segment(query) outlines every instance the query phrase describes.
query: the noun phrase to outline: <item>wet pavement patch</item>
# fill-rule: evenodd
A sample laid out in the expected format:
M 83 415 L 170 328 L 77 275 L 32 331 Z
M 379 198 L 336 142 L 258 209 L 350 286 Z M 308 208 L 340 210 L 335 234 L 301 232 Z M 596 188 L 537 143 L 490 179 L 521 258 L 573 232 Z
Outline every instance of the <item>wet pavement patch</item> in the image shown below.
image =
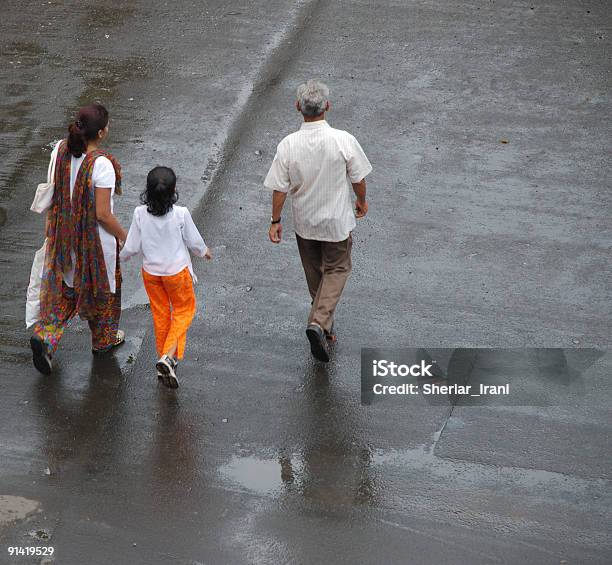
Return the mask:
M 0 527 L 25 518 L 38 510 L 40 506 L 39 502 L 18 496 L 6 495 L 0 495 Z
M 82 24 L 89 29 L 105 29 L 125 24 L 128 19 L 136 12 L 135 8 L 124 6 L 120 8 L 112 6 L 95 5 L 88 9 L 82 18 Z
M 42 57 L 47 54 L 47 50 L 36 43 L 23 41 L 13 41 L 4 51 L 4 56 L 12 58 L 21 65 L 24 64 L 30 66 L 40 64 L 42 61 Z
M 76 106 L 81 106 L 89 103 L 93 100 L 111 101 L 120 86 L 128 81 L 146 78 L 149 71 L 146 59 L 139 57 L 132 57 L 119 61 L 102 57 L 89 57 L 83 67 L 77 73 L 82 79 L 84 83 L 83 89 L 78 98 Z M 115 114 L 115 118 L 120 117 Z

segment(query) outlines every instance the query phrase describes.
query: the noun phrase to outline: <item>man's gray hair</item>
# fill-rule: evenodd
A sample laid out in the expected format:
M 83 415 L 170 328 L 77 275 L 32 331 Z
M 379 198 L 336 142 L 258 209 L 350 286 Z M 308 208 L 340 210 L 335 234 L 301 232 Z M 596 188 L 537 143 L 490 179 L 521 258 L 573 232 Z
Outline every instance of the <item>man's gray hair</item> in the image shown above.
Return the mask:
M 329 96 L 329 88 L 323 82 L 316 80 L 309 80 L 305 83 L 300 85 L 297 90 L 297 99 L 300 105 L 301 113 L 305 116 L 312 117 L 320 115 L 325 111 Z

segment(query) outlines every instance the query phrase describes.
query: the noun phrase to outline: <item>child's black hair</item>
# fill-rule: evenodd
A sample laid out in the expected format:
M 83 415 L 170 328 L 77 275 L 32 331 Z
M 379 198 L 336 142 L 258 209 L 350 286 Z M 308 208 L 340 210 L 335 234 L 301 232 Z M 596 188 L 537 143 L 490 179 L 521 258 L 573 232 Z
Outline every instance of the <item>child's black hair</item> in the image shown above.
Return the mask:
M 147 211 L 155 216 L 163 216 L 171 210 L 173 205 L 178 199 L 178 194 L 176 191 L 176 176 L 174 172 L 171 168 L 162 166 L 157 166 L 148 173 L 146 189 L 142 192 L 140 198 L 141 202 L 147 206 Z

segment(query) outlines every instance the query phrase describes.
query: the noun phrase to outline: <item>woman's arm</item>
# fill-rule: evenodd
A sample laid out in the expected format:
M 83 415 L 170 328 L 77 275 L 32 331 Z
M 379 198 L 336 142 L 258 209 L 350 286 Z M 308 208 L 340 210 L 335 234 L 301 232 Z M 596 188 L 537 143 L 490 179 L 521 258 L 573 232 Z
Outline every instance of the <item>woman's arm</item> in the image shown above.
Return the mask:
M 117 238 L 120 242 L 124 242 L 127 237 L 127 233 L 123 227 L 120 224 L 111 211 L 111 188 L 96 187 L 95 190 L 96 212 L 96 217 L 99 224 L 108 232 Z

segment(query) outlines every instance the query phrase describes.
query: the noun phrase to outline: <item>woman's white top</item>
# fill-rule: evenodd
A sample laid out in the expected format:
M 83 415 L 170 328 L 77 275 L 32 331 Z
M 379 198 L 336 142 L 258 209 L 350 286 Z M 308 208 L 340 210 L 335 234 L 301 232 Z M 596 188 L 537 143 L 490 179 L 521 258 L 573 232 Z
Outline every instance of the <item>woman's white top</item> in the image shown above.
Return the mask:
M 127 259 L 140 252 L 143 254 L 143 269 L 149 274 L 157 276 L 171 276 L 177 274 L 188 267 L 194 281 L 197 282 L 193 269 L 189 251 L 198 256 L 203 257 L 208 248 L 194 223 L 189 211 L 186 207 L 174 205 L 169 212 L 162 216 L 155 216 L 147 211 L 146 205 L 142 205 L 135 208 L 132 221 L 125 244 L 120 254 L 120 259 Z
M 117 256 L 117 245 L 115 237 L 98 224 L 98 230 L 104 257 L 109 284 L 110 292 L 114 294 L 116 291 L 116 280 L 115 276 Z M 107 157 L 99 156 L 95 160 L 92 172 L 92 181 L 95 188 L 110 188 L 111 192 L 111 203 L 110 201 L 111 213 L 113 210 L 113 199 L 115 192 L 116 177 L 114 168 L 111 162 Z M 83 156 L 77 158 L 71 155 L 70 190 L 70 196 L 72 196 L 78 173 L 86 154 L 81 155 Z M 72 269 L 64 273 L 64 281 L 67 286 L 73 287 L 76 258 L 74 251 L 72 253 Z

